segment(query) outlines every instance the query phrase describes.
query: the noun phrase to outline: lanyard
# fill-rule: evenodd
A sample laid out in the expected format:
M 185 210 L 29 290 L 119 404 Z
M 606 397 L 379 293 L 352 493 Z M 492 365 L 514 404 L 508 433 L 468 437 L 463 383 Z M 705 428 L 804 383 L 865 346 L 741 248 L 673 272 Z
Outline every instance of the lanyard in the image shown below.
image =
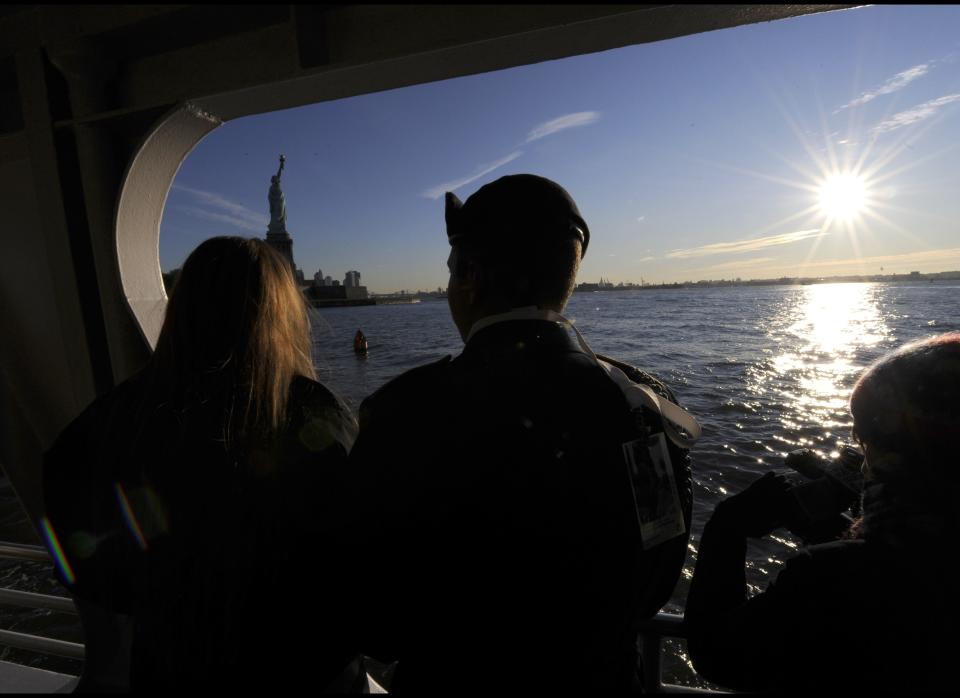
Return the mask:
M 485 317 L 475 323 L 468 334 L 467 341 L 479 330 L 500 322 L 514 320 L 544 320 L 559 323 L 573 330 L 581 350 L 595 361 L 621 389 L 633 409 L 644 405 L 663 417 L 665 435 L 680 448 L 690 449 L 700 436 L 702 430 L 696 419 L 688 412 L 678 405 L 657 394 L 649 386 L 631 381 L 620 369 L 597 358 L 595 354 L 574 324 L 555 311 L 539 309 L 535 306 L 527 306 L 504 313 Z

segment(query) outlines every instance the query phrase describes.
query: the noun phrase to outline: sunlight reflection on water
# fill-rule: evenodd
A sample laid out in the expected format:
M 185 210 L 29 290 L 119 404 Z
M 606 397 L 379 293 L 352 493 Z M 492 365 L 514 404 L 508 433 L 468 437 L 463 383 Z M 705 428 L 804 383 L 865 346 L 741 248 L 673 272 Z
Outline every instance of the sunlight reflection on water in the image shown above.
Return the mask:
M 783 303 L 780 311 L 772 317 L 767 336 L 772 347 L 780 347 L 768 364 L 769 368 L 752 371 L 747 386 L 750 393 L 759 394 L 772 390 L 780 396 L 784 406 L 779 421 L 790 431 L 801 425 L 816 425 L 836 431 L 839 439 L 845 439 L 850 422 L 847 406 L 851 384 L 863 366 L 858 358 L 864 350 L 884 342 L 891 333 L 878 304 L 878 287 L 874 284 L 825 284 L 804 287 L 803 293 Z

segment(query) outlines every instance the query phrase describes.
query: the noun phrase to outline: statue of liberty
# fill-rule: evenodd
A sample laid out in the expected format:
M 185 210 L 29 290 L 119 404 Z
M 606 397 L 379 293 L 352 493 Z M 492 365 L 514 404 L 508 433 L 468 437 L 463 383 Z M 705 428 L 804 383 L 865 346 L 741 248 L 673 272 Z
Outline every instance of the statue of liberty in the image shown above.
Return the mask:
M 271 177 L 271 184 L 268 194 L 268 198 L 270 209 L 270 217 L 266 237 L 266 241 L 288 261 L 295 277 L 299 278 L 293 256 L 293 242 L 286 228 L 286 219 L 287 215 L 284 195 L 280 187 L 280 181 L 285 162 L 285 155 L 279 155 L 280 165 L 276 174 Z
M 281 174 L 284 167 L 285 157 L 282 153 L 279 157 L 280 165 L 277 174 L 271 177 L 271 186 L 269 190 L 268 197 L 271 218 L 268 229 L 272 230 L 285 232 L 286 212 L 285 201 L 283 193 L 280 187 Z

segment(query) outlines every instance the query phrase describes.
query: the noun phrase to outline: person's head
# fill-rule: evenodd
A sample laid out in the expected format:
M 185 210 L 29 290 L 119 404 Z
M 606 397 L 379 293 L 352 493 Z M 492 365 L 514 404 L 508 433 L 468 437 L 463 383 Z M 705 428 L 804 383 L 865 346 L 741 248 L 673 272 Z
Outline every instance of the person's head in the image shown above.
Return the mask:
M 954 472 L 957 459 L 954 455 L 960 436 L 960 332 L 952 332 L 912 342 L 885 356 L 866 369 L 853 388 L 850 403 L 855 435 L 865 447 L 867 477 L 882 480 L 895 480 L 902 477 L 927 481 L 934 487 L 945 483 L 945 478 L 955 480 L 959 474 Z
M 189 395 L 228 402 L 235 411 L 235 434 L 275 431 L 284 420 L 291 381 L 298 375 L 315 378 L 310 349 L 309 322 L 305 300 L 295 284 L 288 262 L 262 240 L 236 237 L 216 237 L 203 242 L 187 257 L 173 289 L 152 363 L 155 373 L 168 393 L 188 400 Z
M 462 337 L 466 338 L 471 326 L 481 318 L 527 305 L 561 312 L 572 292 L 580 261 L 589 243 L 590 231 L 570 195 L 556 183 L 536 175 L 522 174 L 503 177 L 482 187 L 463 203 L 451 192 L 446 195 L 446 226 L 450 244 L 448 300 L 453 318 Z

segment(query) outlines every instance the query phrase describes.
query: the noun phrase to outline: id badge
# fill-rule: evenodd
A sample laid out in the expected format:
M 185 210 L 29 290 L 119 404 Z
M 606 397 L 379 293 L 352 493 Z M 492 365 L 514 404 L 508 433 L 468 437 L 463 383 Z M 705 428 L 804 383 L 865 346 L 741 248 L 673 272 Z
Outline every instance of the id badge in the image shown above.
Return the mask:
M 684 533 L 686 529 L 677 486 L 664 434 L 659 432 L 647 437 L 624 443 L 623 449 L 632 491 L 637 519 L 640 530 L 643 548 L 647 550 Z

